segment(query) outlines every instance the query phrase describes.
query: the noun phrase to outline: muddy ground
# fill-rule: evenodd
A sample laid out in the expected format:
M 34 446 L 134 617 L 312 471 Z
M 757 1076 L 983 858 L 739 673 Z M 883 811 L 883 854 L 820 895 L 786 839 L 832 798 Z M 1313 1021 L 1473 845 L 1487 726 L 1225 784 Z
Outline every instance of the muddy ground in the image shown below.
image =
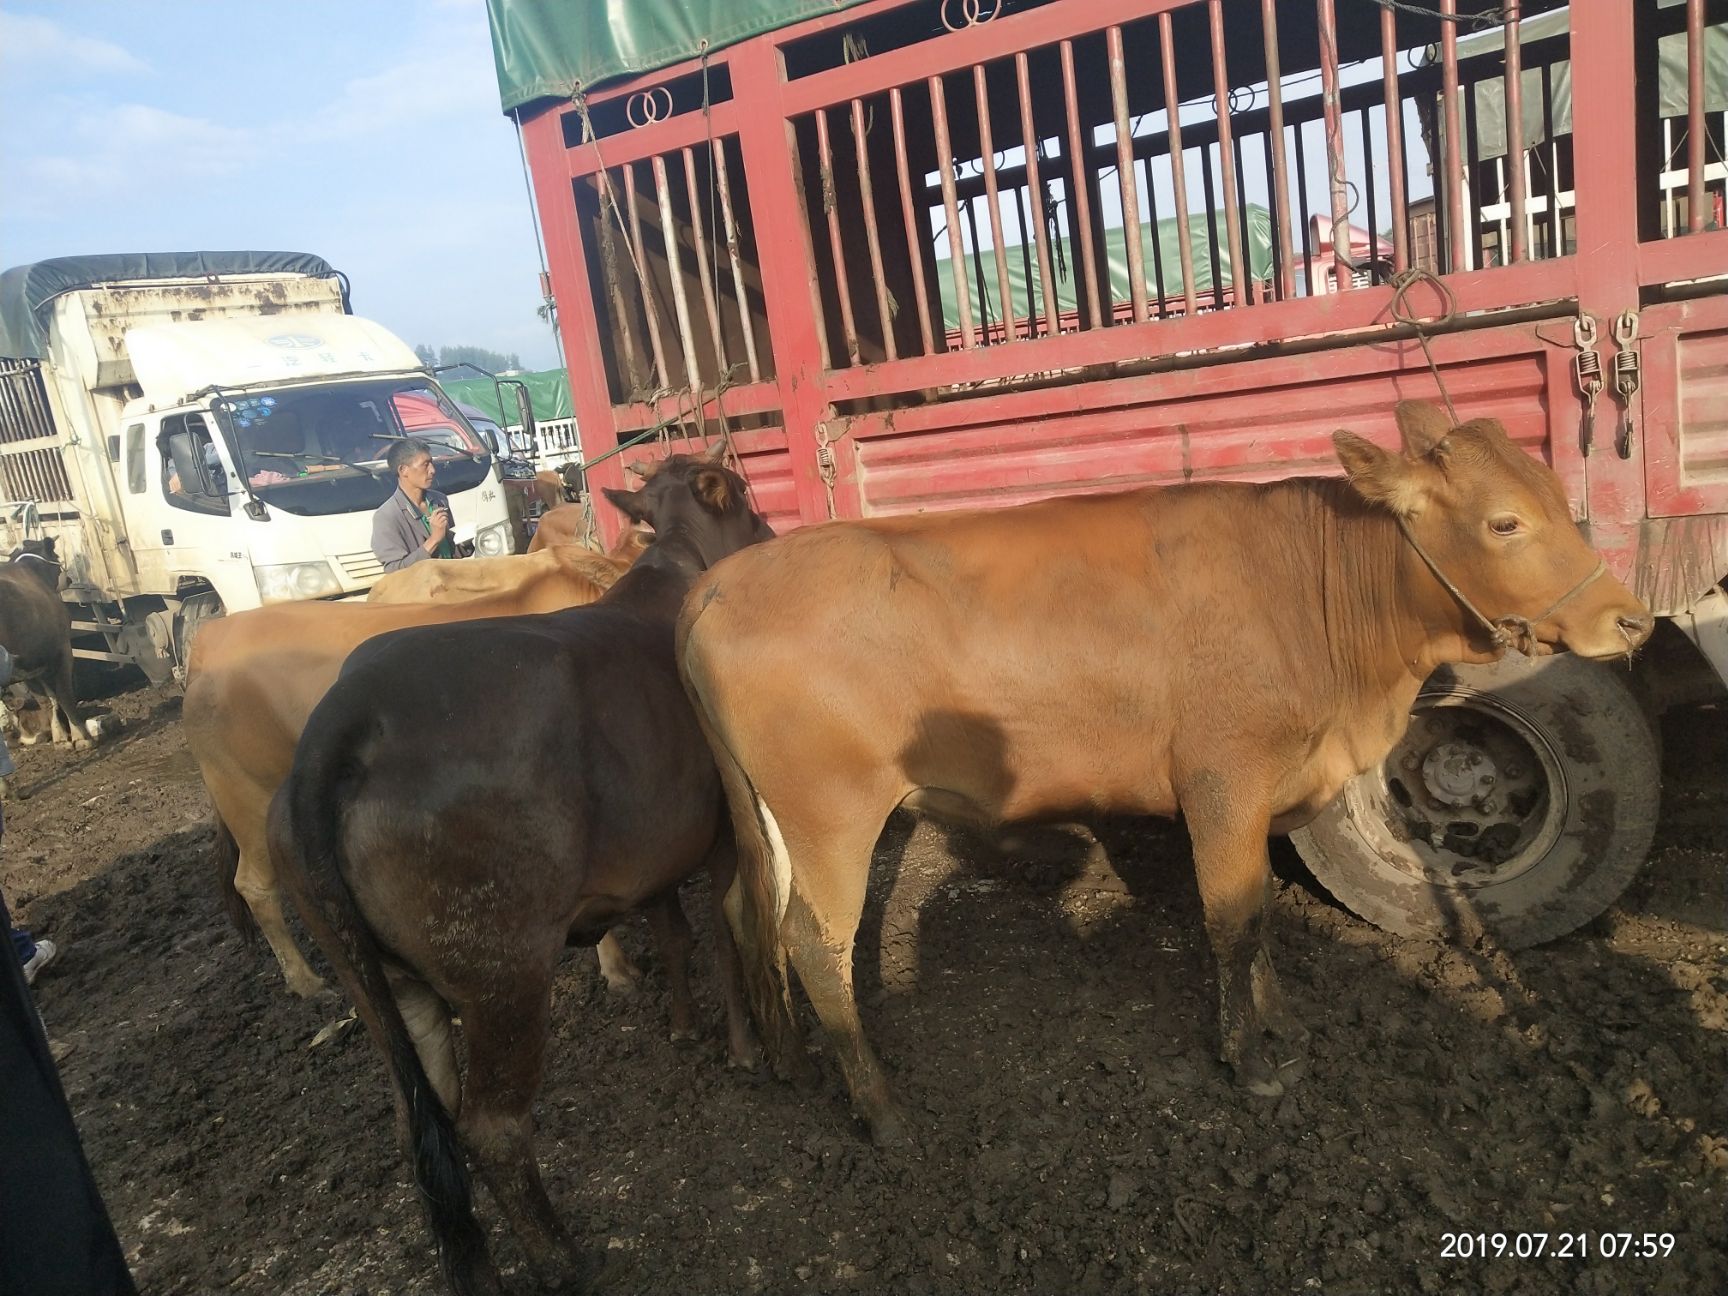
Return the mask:
M 879 1157 L 849 1117 L 832 1064 L 814 1096 L 724 1068 L 700 890 L 686 898 L 696 928 L 706 1039 L 680 1048 L 665 1038 L 665 994 L 640 924 L 624 934 L 650 975 L 639 998 L 608 995 L 585 954 L 571 956 L 557 986 L 555 1056 L 539 1109 L 540 1155 L 556 1205 L 582 1238 L 606 1256 L 605 1293 L 1387 1292 L 1698 1293 L 1728 1290 L 1728 896 L 1728 716 L 1706 709 L 1667 718 L 1665 812 L 1649 873 L 1613 912 L 1570 939 L 1513 955 L 1387 938 L 1312 890 L 1282 842 L 1274 935 L 1285 984 L 1314 1031 L 1308 1079 L 1276 1103 L 1239 1093 L 1215 1058 L 1214 981 L 1184 836 L 1169 825 L 1108 825 L 1097 848 L 1063 835 L 1043 842 L 1037 861 L 1006 865 L 975 844 L 896 819 L 883 839 L 860 973 L 868 1022 L 921 1135 L 917 1153 Z M 442 1290 L 399 1154 L 380 1064 L 361 1030 L 308 1047 L 343 1005 L 290 1000 L 267 953 L 245 947 L 225 923 L 212 882 L 207 802 L 179 734 L 177 694 L 143 689 L 110 700 L 130 728 L 97 752 L 19 751 L 0 874 L 15 911 L 66 951 L 36 988 L 89 1155 L 142 1290 L 153 1293 L 432 1293 Z M 1445 1258 L 1449 1233 L 1547 1233 L 1545 1258 Z M 485 1197 L 480 1202 L 515 1291 L 533 1289 Z M 1627 1235 L 1672 1235 L 1665 1257 L 1607 1256 Z

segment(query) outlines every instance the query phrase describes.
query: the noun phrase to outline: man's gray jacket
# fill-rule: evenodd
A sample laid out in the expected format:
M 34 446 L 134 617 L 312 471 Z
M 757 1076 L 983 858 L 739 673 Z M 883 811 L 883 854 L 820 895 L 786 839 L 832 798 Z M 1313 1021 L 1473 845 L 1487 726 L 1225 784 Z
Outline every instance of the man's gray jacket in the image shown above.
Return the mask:
M 387 501 L 376 510 L 373 520 L 372 550 L 383 566 L 384 572 L 395 572 L 431 556 L 423 546 L 429 534 L 418 510 L 399 487 Z M 434 512 L 440 508 L 451 510 L 447 496 L 435 490 L 427 490 L 425 495 Z M 454 510 L 450 514 L 454 530 Z

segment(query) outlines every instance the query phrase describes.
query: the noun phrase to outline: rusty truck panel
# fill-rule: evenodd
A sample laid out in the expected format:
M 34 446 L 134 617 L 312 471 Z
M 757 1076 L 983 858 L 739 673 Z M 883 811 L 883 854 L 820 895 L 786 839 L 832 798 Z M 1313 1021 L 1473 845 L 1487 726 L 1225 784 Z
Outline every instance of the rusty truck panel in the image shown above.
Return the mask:
M 1683 609 L 1728 572 L 1728 229 L 1723 229 L 1727 113 L 1704 79 L 1705 4 L 1436 1 L 1460 23 L 1386 6 L 1344 23 L 1331 0 L 1034 0 L 992 7 L 875 0 L 523 114 L 522 122 L 592 484 L 619 484 L 624 463 L 687 436 L 730 435 L 760 505 L 778 528 L 824 519 L 1010 503 L 1047 494 L 1206 478 L 1261 479 L 1328 468 L 1327 434 L 1342 423 L 1386 439 L 1398 397 L 1450 398 L 1460 417 L 1493 413 L 1558 473 L 1611 565 L 1661 612 Z

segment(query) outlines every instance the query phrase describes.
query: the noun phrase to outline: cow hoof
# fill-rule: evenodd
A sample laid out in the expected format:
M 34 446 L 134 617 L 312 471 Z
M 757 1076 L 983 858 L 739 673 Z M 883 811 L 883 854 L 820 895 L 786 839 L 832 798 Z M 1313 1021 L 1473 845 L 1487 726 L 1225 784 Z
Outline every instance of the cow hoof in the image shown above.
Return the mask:
M 641 992 L 639 981 L 621 976 L 606 976 L 605 980 L 609 993 L 626 998 L 636 998 Z
M 290 993 L 303 1000 L 310 1000 L 328 994 L 333 995 L 322 979 L 314 974 L 304 977 L 287 977 L 287 987 Z
M 674 1044 L 691 1043 L 698 1039 L 698 1031 L 693 1027 L 682 1027 L 674 1026 L 670 1032 L 670 1039 Z
M 886 1150 L 909 1146 L 912 1141 L 910 1126 L 904 1116 L 895 1108 L 889 1107 L 867 1120 L 873 1145 L 879 1150 Z
M 589 1291 L 603 1270 L 607 1257 L 600 1252 L 565 1244 L 551 1253 L 543 1251 L 530 1257 L 530 1265 L 536 1282 L 544 1290 L 561 1293 L 573 1293 Z
M 750 1073 L 757 1072 L 761 1064 L 761 1057 L 754 1045 L 747 1044 L 741 1047 L 733 1046 L 728 1048 L 727 1065 L 728 1069 L 739 1070 Z
M 1287 1082 L 1294 1083 L 1294 1077 L 1285 1075 L 1283 1068 L 1277 1064 L 1264 1052 L 1252 1051 L 1232 1063 L 1236 1084 L 1258 1097 L 1275 1098 L 1285 1093 Z

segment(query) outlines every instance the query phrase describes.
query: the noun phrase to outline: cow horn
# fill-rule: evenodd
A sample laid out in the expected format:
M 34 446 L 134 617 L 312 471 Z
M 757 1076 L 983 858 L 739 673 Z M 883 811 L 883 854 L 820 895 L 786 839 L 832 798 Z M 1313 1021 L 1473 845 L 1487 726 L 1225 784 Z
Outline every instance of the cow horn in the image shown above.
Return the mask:
M 658 465 L 657 461 L 648 460 L 630 463 L 626 465 L 626 470 L 640 479 L 645 481 L 651 478 L 657 469 Z
M 721 438 L 708 448 L 704 456 L 710 463 L 723 463 L 726 457 L 727 447 L 725 439 Z

